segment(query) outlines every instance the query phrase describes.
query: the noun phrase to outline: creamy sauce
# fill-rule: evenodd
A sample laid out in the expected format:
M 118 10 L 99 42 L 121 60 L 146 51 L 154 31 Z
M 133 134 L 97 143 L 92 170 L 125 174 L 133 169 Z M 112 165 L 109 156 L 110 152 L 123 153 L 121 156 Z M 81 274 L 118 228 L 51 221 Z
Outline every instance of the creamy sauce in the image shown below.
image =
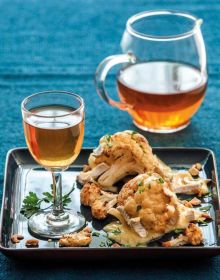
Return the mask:
M 152 232 L 148 232 L 148 233 L 147 237 L 141 237 L 136 233 L 128 226 L 121 224 L 117 221 L 111 223 L 104 227 L 104 231 L 108 232 L 108 237 L 113 240 L 122 245 L 124 245 L 132 247 L 136 247 L 136 246 L 149 243 L 151 241 L 161 238 L 164 234 Z M 114 232 L 118 232 L 115 235 Z M 172 230 L 168 230 L 167 232 L 171 231 Z

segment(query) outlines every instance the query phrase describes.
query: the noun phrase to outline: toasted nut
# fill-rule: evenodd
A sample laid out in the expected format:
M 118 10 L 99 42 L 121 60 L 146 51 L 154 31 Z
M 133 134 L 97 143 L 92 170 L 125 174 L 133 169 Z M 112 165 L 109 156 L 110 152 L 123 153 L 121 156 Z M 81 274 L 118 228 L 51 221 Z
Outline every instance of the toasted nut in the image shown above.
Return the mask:
M 196 163 L 195 165 L 196 169 L 200 170 L 198 171 L 202 170 L 202 165 L 200 163 Z
M 120 248 L 121 247 L 118 243 L 114 243 L 114 245 L 113 243 L 111 247 L 116 248 Z
M 194 198 L 190 200 L 190 202 L 193 206 L 197 206 L 201 204 L 201 200 L 196 197 L 194 197 Z
M 91 168 L 89 165 L 84 165 L 83 168 L 83 172 L 86 172 L 92 169 Z
M 191 207 L 196 206 L 197 206 L 201 204 L 201 200 L 200 200 L 196 197 L 195 197 L 189 201 L 185 200 L 182 201 L 183 204 L 187 207 L 193 208 Z
M 19 234 L 13 234 L 15 235 L 11 236 L 11 239 L 12 243 L 19 243 L 20 241 L 20 240 L 24 239 L 24 236 L 23 236 Z
M 194 167 L 192 167 L 189 169 L 189 173 L 193 176 L 198 176 L 199 174 L 199 170 L 197 169 L 193 166 Z
M 199 163 L 194 164 L 189 170 L 189 173 L 193 176 L 198 176 L 199 175 L 199 171 L 202 169 L 202 165 Z
M 29 248 L 34 247 L 38 247 L 39 245 L 39 240 L 35 239 L 30 239 L 25 242 L 25 246 Z

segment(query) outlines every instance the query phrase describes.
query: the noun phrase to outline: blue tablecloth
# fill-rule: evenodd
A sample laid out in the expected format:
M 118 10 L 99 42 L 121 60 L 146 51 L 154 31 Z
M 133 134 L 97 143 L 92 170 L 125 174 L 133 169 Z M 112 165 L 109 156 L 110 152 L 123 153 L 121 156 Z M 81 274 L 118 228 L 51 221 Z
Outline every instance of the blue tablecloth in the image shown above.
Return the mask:
M 25 96 L 35 92 L 51 89 L 58 89 L 69 90 L 79 93 L 86 101 L 86 128 L 84 146 L 93 146 L 97 144 L 99 138 L 104 134 L 126 129 L 135 129 L 130 118 L 126 113 L 105 105 L 96 94 L 93 79 L 94 74 L 97 64 L 106 56 L 120 52 L 119 44 L 121 35 L 125 26 L 126 19 L 133 14 L 144 10 L 157 9 L 175 9 L 189 11 L 204 19 L 203 32 L 207 48 L 209 71 L 209 82 L 206 100 L 188 128 L 176 134 L 159 136 L 145 133 L 150 142 L 154 146 L 199 146 L 211 148 L 215 151 L 217 158 L 220 158 L 220 78 L 220 2 L 216 0 L 147 0 L 53 0 L 13 0 L 7 1 L 1 0 L 0 5 L 0 138 L 0 181 L 2 194 L 3 175 L 5 156 L 8 150 L 12 148 L 25 145 L 21 122 L 20 103 Z M 61 265 L 16 263 L 0 254 L 0 279 L 130 279 L 220 279 L 220 257 L 202 261 L 159 261 L 151 262 L 144 260 L 133 264 L 119 263 L 102 263 L 92 264 L 88 262 L 82 264 Z M 114 95 L 115 89 L 115 82 L 114 75 L 110 75 L 108 82 L 108 88 Z

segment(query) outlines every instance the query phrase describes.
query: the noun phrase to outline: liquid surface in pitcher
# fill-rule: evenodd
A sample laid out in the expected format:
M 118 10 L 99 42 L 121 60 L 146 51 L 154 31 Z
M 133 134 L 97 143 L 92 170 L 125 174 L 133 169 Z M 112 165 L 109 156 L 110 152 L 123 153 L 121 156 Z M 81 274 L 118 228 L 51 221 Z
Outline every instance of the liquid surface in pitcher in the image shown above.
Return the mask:
M 119 72 L 117 81 L 119 94 L 120 99 L 129 105 L 128 111 L 133 117 L 136 124 L 141 127 L 146 127 L 153 130 L 170 129 L 174 129 L 183 126 L 187 124 L 192 115 L 197 111 L 204 97 L 207 84 L 207 76 L 203 76 L 199 70 L 191 65 L 165 61 L 155 61 L 151 62 L 145 62 L 129 66 L 123 69 Z
M 29 117 L 24 123 L 24 130 L 27 144 L 35 160 L 48 169 L 57 168 L 64 168 L 70 165 L 77 157 L 80 151 L 83 139 L 84 131 L 84 121 L 82 116 L 75 114 L 71 115 L 70 112 L 73 112 L 73 108 L 58 106 L 44 106 L 46 107 L 41 107 L 31 110 L 32 113 L 44 116 L 54 116 L 54 118 L 43 118 L 39 120 L 40 118 L 33 115 Z M 68 114 L 64 117 L 56 117 L 64 114 Z

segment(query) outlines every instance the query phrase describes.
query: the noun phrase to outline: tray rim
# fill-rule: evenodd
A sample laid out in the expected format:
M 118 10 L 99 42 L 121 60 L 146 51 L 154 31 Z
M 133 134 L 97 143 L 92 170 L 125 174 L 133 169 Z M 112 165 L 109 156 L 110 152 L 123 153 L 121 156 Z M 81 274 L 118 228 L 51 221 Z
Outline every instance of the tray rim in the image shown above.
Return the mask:
M 24 252 L 45 252 L 70 251 L 79 252 L 103 251 L 107 250 L 108 251 L 162 251 L 184 251 L 182 252 L 191 251 L 220 251 L 220 246 L 206 247 L 194 246 L 196 247 L 188 246 L 172 247 L 168 248 L 164 247 L 122 247 L 118 248 L 108 247 L 98 247 L 94 248 L 86 247 L 72 247 L 50 248 L 10 248 L 2 246 L 1 238 L 2 234 L 3 213 L 5 196 L 6 190 L 7 174 L 7 170 L 9 158 L 12 153 L 18 151 L 24 150 L 29 152 L 28 147 L 14 147 L 16 148 L 9 149 L 6 155 L 3 183 L 2 202 L 1 208 L 0 219 L 0 250 L 4 253 L 15 252 L 19 253 Z M 220 195 L 217 164 L 216 158 L 214 152 L 210 148 L 198 147 L 178 147 L 173 146 L 169 147 L 163 147 L 159 146 L 157 147 L 152 147 L 153 150 L 197 150 L 206 151 L 210 153 L 212 157 L 216 179 L 216 184 L 218 204 L 220 210 Z M 90 151 L 94 149 L 94 147 L 82 147 L 81 151 L 82 150 Z

